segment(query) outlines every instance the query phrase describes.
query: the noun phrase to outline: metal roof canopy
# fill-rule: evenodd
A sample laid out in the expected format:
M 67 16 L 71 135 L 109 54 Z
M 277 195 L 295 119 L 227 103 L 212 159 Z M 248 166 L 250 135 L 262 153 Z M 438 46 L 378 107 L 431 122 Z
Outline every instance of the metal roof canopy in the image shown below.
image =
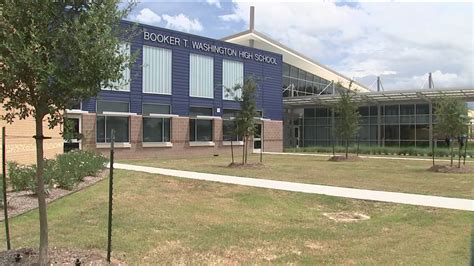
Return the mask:
M 451 97 L 469 101 L 474 101 L 474 88 L 444 88 L 442 89 L 437 89 L 405 90 L 400 90 L 375 92 L 355 93 L 353 98 L 356 102 L 372 104 L 381 104 L 393 102 L 416 101 L 424 101 L 428 102 L 444 97 Z M 339 95 L 328 95 L 297 96 L 299 97 L 284 97 L 283 102 L 285 107 L 292 107 L 313 105 L 318 104 L 323 105 L 330 105 L 335 103 L 340 99 Z

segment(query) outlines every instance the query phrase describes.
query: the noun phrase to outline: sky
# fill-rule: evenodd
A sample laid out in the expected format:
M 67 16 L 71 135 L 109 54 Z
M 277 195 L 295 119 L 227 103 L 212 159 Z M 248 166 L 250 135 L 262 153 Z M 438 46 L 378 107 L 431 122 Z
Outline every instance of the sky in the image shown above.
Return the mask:
M 255 6 L 255 29 L 324 65 L 357 81 L 375 91 L 376 76 L 380 76 L 385 90 L 427 88 L 428 71 L 432 73 L 435 88 L 462 87 L 474 87 L 474 3 L 430 2 L 348 2 L 288 1 L 284 2 L 272 1 L 255 1 L 249 2 L 216 0 L 186 1 L 149 1 L 141 0 L 127 18 L 130 20 L 218 39 L 248 29 L 250 5 Z

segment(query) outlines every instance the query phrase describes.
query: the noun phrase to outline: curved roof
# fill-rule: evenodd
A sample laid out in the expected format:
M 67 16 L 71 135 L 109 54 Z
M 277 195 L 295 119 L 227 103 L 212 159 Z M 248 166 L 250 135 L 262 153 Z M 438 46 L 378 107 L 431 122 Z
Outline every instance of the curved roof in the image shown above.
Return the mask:
M 222 38 L 221 40 L 247 46 L 253 41 L 253 47 L 277 53 L 282 54 L 284 62 L 321 77 L 329 81 L 340 82 L 342 86 L 348 88 L 351 79 L 319 63 L 267 36 L 266 35 L 255 30 L 247 30 L 236 34 Z M 353 81 L 351 89 L 360 92 L 368 92 L 370 91 L 367 87 L 357 82 Z

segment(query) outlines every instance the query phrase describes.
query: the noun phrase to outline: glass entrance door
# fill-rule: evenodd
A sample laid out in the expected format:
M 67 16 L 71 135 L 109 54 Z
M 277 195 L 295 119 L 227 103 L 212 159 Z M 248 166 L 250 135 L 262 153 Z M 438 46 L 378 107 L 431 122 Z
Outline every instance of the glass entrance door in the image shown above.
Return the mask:
M 293 130 L 293 137 L 295 140 L 296 148 L 299 148 L 300 146 L 300 139 L 299 128 L 300 130 L 299 126 L 295 126 Z
M 254 134 L 253 143 L 254 143 L 253 148 L 254 152 L 260 152 L 260 151 L 262 144 L 262 124 L 256 124 L 255 126 L 255 130 Z

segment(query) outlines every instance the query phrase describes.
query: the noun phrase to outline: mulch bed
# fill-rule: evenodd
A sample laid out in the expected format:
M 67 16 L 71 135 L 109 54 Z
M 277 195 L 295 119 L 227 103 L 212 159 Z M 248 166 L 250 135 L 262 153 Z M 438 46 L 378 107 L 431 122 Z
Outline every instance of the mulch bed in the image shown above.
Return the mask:
M 7 191 L 8 214 L 9 218 L 14 217 L 29 211 L 38 207 L 38 202 L 37 197 L 33 193 L 26 191 Z M 79 183 L 73 190 L 67 190 L 60 188 L 52 188 L 49 190 L 49 194 L 46 199 L 47 203 L 49 203 L 55 200 L 63 197 L 72 193 L 79 191 L 92 185 L 103 179 L 107 176 L 108 171 L 104 169 L 99 175 L 95 176 L 89 176 L 85 177 L 83 182 Z M 4 221 L 4 214 L 2 210 L 0 213 L 0 221 Z
M 101 252 L 93 250 L 84 250 L 61 248 L 51 248 L 48 253 L 50 265 L 76 265 L 76 260 L 79 260 L 80 264 L 83 265 L 125 265 L 124 263 L 112 258 L 110 264 L 106 261 L 106 256 Z M 38 261 L 38 251 L 30 248 L 22 248 L 20 249 L 0 252 L 0 265 L 37 265 Z M 16 263 L 16 258 L 19 253 L 21 259 Z
M 474 168 L 469 166 L 461 165 L 460 169 L 456 166 L 450 167 L 452 166 L 446 165 L 434 165 L 427 170 L 432 172 L 447 173 L 457 173 L 461 174 L 470 173 L 474 173 Z
M 361 161 L 362 159 L 360 157 L 356 156 L 348 156 L 348 158 L 347 158 L 344 156 L 332 156 L 328 161 L 338 162 L 351 161 Z
M 246 169 L 251 168 L 249 169 L 256 168 L 262 168 L 265 166 L 261 163 L 249 163 L 245 164 L 239 163 L 231 163 L 226 167 L 233 168 L 239 168 Z

